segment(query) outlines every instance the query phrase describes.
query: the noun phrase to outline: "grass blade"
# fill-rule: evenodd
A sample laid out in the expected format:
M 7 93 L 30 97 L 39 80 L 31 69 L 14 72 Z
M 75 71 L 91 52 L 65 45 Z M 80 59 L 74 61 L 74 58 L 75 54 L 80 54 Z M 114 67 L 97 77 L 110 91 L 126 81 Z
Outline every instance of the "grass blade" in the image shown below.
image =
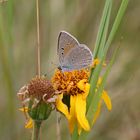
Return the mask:
M 92 123 L 93 117 L 97 109 L 97 107 L 101 97 L 103 89 L 104 89 L 108 74 L 109 74 L 112 66 L 117 55 L 118 49 L 119 48 L 117 48 L 108 66 L 102 80 L 102 84 L 101 82 L 99 89 L 98 87 L 98 90 L 94 96 L 91 104 L 89 108 L 87 113 L 87 117 L 90 123 L 91 125 Z M 86 140 L 88 133 L 89 132 L 82 131 L 81 135 L 79 136 L 79 140 Z
M 97 55 L 99 48 L 103 33 L 105 24 L 106 23 L 106 19 L 108 14 L 109 4 L 110 4 L 110 0 L 106 0 L 105 6 L 104 7 L 103 14 L 101 20 L 100 27 L 99 25 L 99 30 L 97 36 L 96 43 L 95 44 L 95 48 L 93 54 L 94 60 L 97 56 Z
M 87 101 L 87 110 L 91 102 L 94 95 L 94 91 L 93 91 L 96 87 L 97 82 L 99 75 L 101 71 L 103 62 L 104 62 L 103 51 L 106 41 L 107 34 L 108 30 L 109 23 L 111 10 L 112 6 L 112 1 L 109 0 L 109 4 L 108 11 L 106 14 L 107 14 L 106 17 L 104 28 L 103 29 L 102 27 L 103 31 L 100 41 L 101 39 L 100 44 L 98 50 L 99 48 L 99 52 L 97 52 L 97 56 L 98 55 L 101 62 L 100 63 L 95 69 L 91 71 L 90 81 L 90 85 L 91 85 L 90 91 Z M 105 2 L 108 3 L 108 0 Z
M 129 0 L 122 0 L 122 2 L 116 17 L 112 28 L 107 41 L 105 46 L 105 50 L 104 51 L 106 55 L 107 51 L 111 44 L 117 31 L 122 19 L 122 17 L 123 17 L 125 12 L 128 5 Z

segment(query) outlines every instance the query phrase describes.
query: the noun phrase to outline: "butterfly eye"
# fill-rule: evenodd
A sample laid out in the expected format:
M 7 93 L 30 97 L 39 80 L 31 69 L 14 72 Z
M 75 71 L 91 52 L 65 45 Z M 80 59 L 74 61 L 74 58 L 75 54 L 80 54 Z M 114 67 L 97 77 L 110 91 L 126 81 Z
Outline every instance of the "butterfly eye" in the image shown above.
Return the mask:
M 64 50 L 64 48 L 60 48 L 63 50 Z

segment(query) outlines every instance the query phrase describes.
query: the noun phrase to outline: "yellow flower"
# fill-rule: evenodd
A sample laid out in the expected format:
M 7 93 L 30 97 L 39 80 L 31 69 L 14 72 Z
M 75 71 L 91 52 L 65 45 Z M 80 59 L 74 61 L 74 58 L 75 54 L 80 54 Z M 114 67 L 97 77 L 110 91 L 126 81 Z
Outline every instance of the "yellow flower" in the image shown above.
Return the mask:
M 77 82 L 77 87 L 81 89 L 82 91 L 83 89 L 83 93 L 82 94 L 72 95 L 70 97 L 70 109 L 68 109 L 67 105 L 64 104 L 62 100 L 63 98 L 63 92 L 60 96 L 59 94 L 59 98 L 56 101 L 56 105 L 57 109 L 65 115 L 69 122 L 69 128 L 71 133 L 73 132 L 75 124 L 77 124 L 78 130 L 79 135 L 82 129 L 86 130 L 84 131 L 89 131 L 90 129 L 90 127 L 87 119 L 85 115 L 86 115 L 86 98 L 88 94 L 89 88 L 90 87 L 88 83 L 83 83 L 87 80 L 83 79 L 85 80 L 81 80 L 78 84 Z
M 63 72 L 57 69 L 52 79 L 52 81 L 53 87 L 57 94 L 56 102 L 55 102 L 57 110 L 64 114 L 66 117 L 68 121 L 69 125 L 70 133 L 73 133 L 75 126 L 78 128 L 78 134 L 80 135 L 82 129 L 86 131 L 88 131 L 90 130 L 90 126 L 88 121 L 86 117 L 86 100 L 89 93 L 90 85 L 88 82 L 89 75 L 89 71 L 87 70 L 76 70 L 69 72 Z M 98 117 L 100 113 L 102 101 L 104 101 L 108 109 L 111 110 L 112 107 L 110 98 L 109 97 L 107 94 L 108 93 L 104 90 L 102 93 L 102 95 L 96 112 L 94 116 L 92 124 L 94 124 Z M 103 79 L 99 78 L 96 88 L 98 89 Z
M 52 78 L 52 82 L 54 90 L 58 92 L 59 93 L 63 92 L 64 93 L 68 95 L 76 95 L 83 92 L 83 91 L 78 88 L 77 89 L 77 84 L 80 80 L 85 79 L 88 81 L 89 75 L 89 71 L 84 69 L 82 70 L 76 70 L 68 72 L 62 72 L 62 71 L 57 69 L 55 72 L 54 76 Z
M 58 97 L 56 100 L 56 106 L 57 110 L 63 113 L 66 117 L 68 119 L 70 132 L 72 133 L 76 124 L 77 128 L 78 126 L 78 131 L 79 135 L 81 131 L 83 128 L 85 131 L 89 131 L 90 130 L 90 126 L 88 121 L 86 117 L 86 99 L 89 92 L 90 85 L 88 83 L 88 76 L 89 72 L 86 70 L 77 70 L 70 72 L 66 72 L 62 73 L 61 71 L 57 70 L 52 80 L 55 90 L 62 91 L 62 92 Z M 69 100 L 65 101 L 66 98 L 69 98 Z

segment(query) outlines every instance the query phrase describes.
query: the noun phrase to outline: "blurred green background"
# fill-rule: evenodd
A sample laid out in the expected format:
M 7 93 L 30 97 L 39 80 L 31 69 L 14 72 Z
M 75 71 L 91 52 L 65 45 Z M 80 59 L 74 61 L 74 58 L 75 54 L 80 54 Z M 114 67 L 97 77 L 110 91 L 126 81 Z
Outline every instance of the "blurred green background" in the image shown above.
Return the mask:
M 36 75 L 36 45 L 37 41 L 36 34 L 36 17 L 35 0 L 8 0 L 8 2 L 0 3 L 0 140 L 29 140 L 31 136 L 31 130 L 24 129 L 25 116 L 17 109 L 21 107 L 21 105 L 17 98 L 16 94 L 20 87 L 27 83 L 30 79 Z M 94 126 L 88 140 L 140 140 L 140 90 L 140 45 L 140 20 L 139 16 L 140 10 L 140 0 L 131 0 L 120 26 L 107 57 L 107 63 L 110 59 L 110 57 L 113 52 L 113 48 L 120 46 L 120 50 L 107 82 L 106 88 L 112 100 L 113 108 L 109 113 L 105 107 L 102 108 L 102 113 Z M 106 0 L 40 0 L 40 18 L 41 40 L 41 71 L 43 75 L 47 73 L 48 79 L 52 76 L 55 69 L 58 65 L 57 46 L 57 38 L 60 31 L 65 30 L 72 34 L 82 43 L 86 44 L 93 51 L 99 25 L 105 1 Z M 49 118 L 48 121 L 43 124 L 42 129 L 41 140 L 46 139 L 56 140 L 56 114 L 54 111 Z M 62 117 L 61 126 L 61 134 L 62 140 L 70 140 L 66 118 Z M 110 26 L 111 27 L 120 3 L 120 0 L 114 0 Z

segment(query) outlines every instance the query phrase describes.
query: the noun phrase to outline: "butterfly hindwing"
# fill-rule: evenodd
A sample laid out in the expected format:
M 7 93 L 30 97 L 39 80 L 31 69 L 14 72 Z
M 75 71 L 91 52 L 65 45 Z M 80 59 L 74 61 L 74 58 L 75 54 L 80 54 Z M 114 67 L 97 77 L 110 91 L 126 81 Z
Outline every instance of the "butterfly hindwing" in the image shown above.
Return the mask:
M 76 69 L 80 69 L 85 68 L 91 65 L 93 60 L 91 51 L 90 50 L 86 45 L 82 44 L 79 45 L 81 46 L 71 49 L 71 50 L 68 55 L 64 58 L 64 62 L 63 63 L 62 68 L 68 70 L 68 71 Z

